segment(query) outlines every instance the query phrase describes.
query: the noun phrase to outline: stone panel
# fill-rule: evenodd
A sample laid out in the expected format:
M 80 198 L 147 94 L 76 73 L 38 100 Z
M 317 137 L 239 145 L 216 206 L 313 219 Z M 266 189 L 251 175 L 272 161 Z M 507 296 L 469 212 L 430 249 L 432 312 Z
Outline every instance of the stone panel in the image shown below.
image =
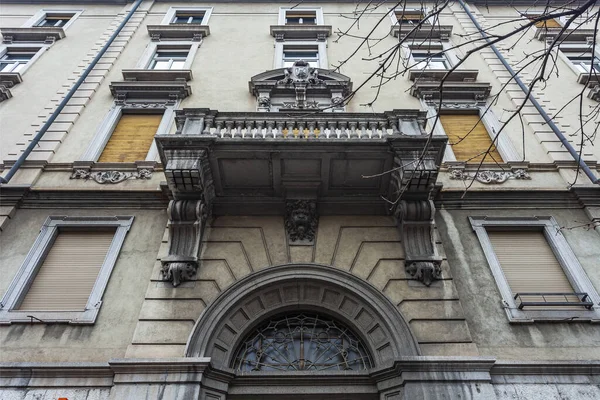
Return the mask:
M 174 299 L 166 300 L 163 299 L 159 300 L 147 300 L 143 303 L 139 318 L 142 319 L 153 319 L 158 320 L 162 319 L 169 320 L 181 319 L 190 320 L 196 320 L 204 309 L 206 304 L 201 300 L 186 300 Z
M 437 320 L 433 321 L 417 320 L 410 321 L 411 328 L 416 337 L 419 342 L 435 343 L 446 342 L 471 342 L 471 336 L 466 321 L 462 320 L 457 321 L 453 320 Z
M 189 335 L 194 324 L 193 321 L 158 321 L 152 320 L 150 321 L 145 320 L 139 321 L 134 334 L 132 344 L 175 344 L 182 345 L 186 344 Z

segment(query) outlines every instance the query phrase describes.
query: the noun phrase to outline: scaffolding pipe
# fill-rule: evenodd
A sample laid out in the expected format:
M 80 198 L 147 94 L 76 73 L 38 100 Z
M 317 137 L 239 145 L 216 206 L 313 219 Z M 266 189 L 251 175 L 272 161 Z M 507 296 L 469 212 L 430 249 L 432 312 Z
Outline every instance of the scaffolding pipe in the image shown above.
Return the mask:
M 553 121 L 540 104 L 530 93 L 528 96 L 529 100 L 537 110 L 547 124 L 576 161 L 577 161 L 580 167 L 594 184 L 600 184 L 600 179 L 595 176 L 593 172 L 583 160 L 581 156 L 576 150 L 568 141 L 562 133 L 557 125 Z M 517 75 L 517 74 L 508 63 L 504 57 L 494 45 L 490 43 L 489 37 L 485 32 L 474 16 L 467 7 L 463 0 L 457 0 L 460 5 L 467 14 L 481 35 L 490 46 L 492 50 L 510 74 L 517 84 L 526 95 L 529 93 L 529 89 Z
M 4 177 L 0 177 L 0 183 L 4 184 L 8 183 L 25 161 L 29 155 L 37 145 L 49 128 L 60 114 L 77 90 L 84 82 L 93 69 L 109 48 L 141 4 L 143 0 L 136 0 L 131 9 L 105 44 L 88 66 L 57 107 L 27 147 Z

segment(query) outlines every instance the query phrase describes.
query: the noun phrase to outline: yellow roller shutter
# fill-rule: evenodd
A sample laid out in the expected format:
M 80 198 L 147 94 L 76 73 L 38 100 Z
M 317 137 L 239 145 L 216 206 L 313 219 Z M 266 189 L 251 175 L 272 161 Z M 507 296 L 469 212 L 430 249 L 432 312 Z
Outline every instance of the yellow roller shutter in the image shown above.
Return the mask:
M 457 161 L 461 161 L 480 162 L 491 144 L 491 139 L 484 125 L 479 120 L 479 115 L 451 115 L 440 115 L 440 121 L 448 137 Z M 492 146 L 491 150 L 485 158 L 485 162 L 493 163 L 494 161 L 499 162 L 503 162 L 501 157 L 495 146 Z
M 93 288 L 114 236 L 115 230 L 108 231 L 67 231 L 59 233 L 36 275 L 33 282 L 18 309 L 30 311 L 83 311 Z
M 147 154 L 149 150 L 162 118 L 162 114 L 123 114 L 120 119 L 101 155 L 97 162 L 131 162 L 145 160 Z
M 553 19 L 549 19 L 544 21 L 539 21 L 534 24 L 535 27 L 544 29 L 545 28 L 560 28 L 562 27 L 557 20 Z M 538 17 L 539 16 L 534 16 L 536 17 L 532 17 L 529 19 L 534 19 Z
M 574 293 L 573 288 L 542 232 L 538 231 L 488 231 L 488 235 L 497 258 L 513 294 L 520 293 Z M 578 301 L 577 296 L 546 296 L 546 301 L 563 301 L 568 300 L 574 302 Z M 539 296 L 527 296 L 523 301 L 545 301 Z

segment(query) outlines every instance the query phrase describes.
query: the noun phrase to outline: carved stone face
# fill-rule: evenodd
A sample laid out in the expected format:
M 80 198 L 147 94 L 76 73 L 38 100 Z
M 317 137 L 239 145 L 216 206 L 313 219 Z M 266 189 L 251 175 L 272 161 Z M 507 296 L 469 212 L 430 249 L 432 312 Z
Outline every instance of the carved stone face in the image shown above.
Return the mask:
M 291 241 L 310 241 L 314 240 L 316 226 L 317 222 L 316 207 L 314 202 L 299 200 L 288 203 L 286 210 L 286 219 L 285 223 L 287 232 Z

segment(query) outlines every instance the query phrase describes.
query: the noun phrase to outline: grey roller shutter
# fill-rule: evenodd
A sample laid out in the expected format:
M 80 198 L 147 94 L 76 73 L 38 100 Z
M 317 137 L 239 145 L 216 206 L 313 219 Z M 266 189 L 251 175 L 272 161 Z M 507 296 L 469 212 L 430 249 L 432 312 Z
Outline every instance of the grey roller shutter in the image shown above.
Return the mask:
M 36 275 L 33 282 L 18 309 L 36 311 L 80 311 L 84 310 L 114 236 L 115 230 L 108 231 L 64 231 L 59 233 Z

